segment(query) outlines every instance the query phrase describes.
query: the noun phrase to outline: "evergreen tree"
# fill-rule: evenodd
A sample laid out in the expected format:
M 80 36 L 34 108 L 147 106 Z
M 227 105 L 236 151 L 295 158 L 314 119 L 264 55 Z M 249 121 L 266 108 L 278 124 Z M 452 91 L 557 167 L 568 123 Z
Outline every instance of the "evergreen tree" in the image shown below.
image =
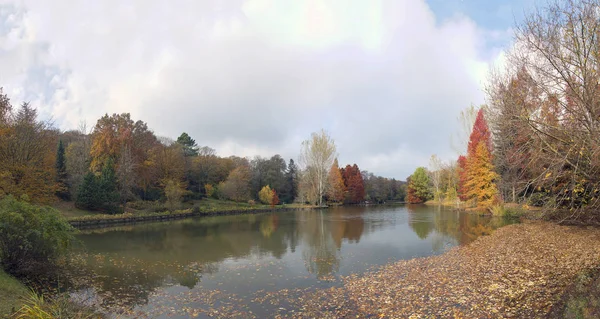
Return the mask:
M 283 203 L 292 203 L 296 198 L 298 194 L 298 170 L 296 165 L 292 158 L 290 159 L 285 176 L 285 186 L 283 192 L 281 192 L 281 199 Z
M 98 178 L 91 172 L 88 172 L 84 177 L 83 181 L 79 187 L 75 203 L 78 208 L 86 209 L 91 210 L 97 210 L 101 209 L 103 201 L 103 193 L 100 187 Z
M 195 140 L 190 137 L 187 133 L 183 132 L 177 139 L 177 143 L 183 146 L 184 154 L 187 158 L 187 156 L 197 156 L 199 153 L 199 149 L 197 145 Z
M 117 187 L 117 181 L 115 169 L 114 162 L 112 158 L 108 158 L 104 164 L 101 174 L 99 184 L 102 196 L 103 203 L 102 204 L 102 209 L 109 213 L 115 213 L 119 212 L 119 208 L 120 196 Z
M 56 180 L 58 184 L 59 188 L 56 195 L 60 198 L 64 200 L 70 199 L 69 184 L 68 186 L 67 177 L 66 160 L 64 144 L 63 144 L 62 140 L 59 140 L 57 151 L 55 167 L 56 169 Z

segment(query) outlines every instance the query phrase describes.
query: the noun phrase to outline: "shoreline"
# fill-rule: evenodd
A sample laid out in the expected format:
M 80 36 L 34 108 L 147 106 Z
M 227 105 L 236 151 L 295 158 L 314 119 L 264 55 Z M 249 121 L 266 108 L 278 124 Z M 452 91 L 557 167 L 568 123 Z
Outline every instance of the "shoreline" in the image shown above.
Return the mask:
M 501 227 L 488 236 L 481 237 L 469 245 L 453 248 L 441 255 L 394 262 L 362 275 L 351 275 L 343 278 L 343 287 L 318 291 L 310 294 L 295 304 L 295 308 L 302 309 L 302 313 L 289 316 L 295 318 L 310 318 L 314 317 L 331 318 L 337 317 L 392 318 L 428 318 L 433 317 L 476 318 L 493 317 L 516 318 L 544 318 L 564 308 L 563 297 L 568 291 L 575 278 L 596 268 L 600 259 L 600 230 L 573 226 L 562 226 L 547 222 L 527 222 Z
M 106 218 L 98 218 L 95 216 L 89 218 L 73 219 L 68 220 L 70 225 L 77 229 L 92 229 L 110 227 L 117 225 L 127 225 L 147 222 L 168 221 L 184 219 L 194 217 L 205 217 L 248 214 L 259 214 L 273 212 L 282 212 L 319 209 L 319 207 L 281 207 L 277 208 L 246 209 L 211 211 L 203 211 L 196 208 L 191 210 L 170 212 L 139 215 L 131 215 L 125 216 L 113 214 L 114 218 L 109 215 L 99 215 Z

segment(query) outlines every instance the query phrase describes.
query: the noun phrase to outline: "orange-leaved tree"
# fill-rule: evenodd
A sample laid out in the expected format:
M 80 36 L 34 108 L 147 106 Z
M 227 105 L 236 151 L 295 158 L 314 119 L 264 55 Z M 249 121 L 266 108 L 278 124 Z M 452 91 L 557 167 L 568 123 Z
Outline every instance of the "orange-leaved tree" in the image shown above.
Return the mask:
M 346 188 L 344 184 L 344 179 L 340 170 L 339 167 L 337 158 L 336 158 L 331 168 L 329 173 L 328 180 L 329 185 L 327 194 L 330 201 L 337 202 L 342 202 L 344 199 Z
M 484 143 L 479 143 L 473 155 L 468 157 L 468 166 L 466 187 L 468 191 L 466 195 L 470 199 L 474 200 L 477 206 L 483 208 L 489 208 L 498 202 L 498 190 L 495 183 L 498 177 L 491 160 L 491 155 Z
M 459 166 L 461 199 L 466 200 L 473 200 L 478 207 L 484 208 L 488 208 L 498 201 L 498 190 L 495 183 L 498 177 L 494 170 L 492 155 L 492 148 L 491 133 L 485 118 L 483 107 L 478 112 L 470 137 L 468 145 L 466 160 L 459 158 Z

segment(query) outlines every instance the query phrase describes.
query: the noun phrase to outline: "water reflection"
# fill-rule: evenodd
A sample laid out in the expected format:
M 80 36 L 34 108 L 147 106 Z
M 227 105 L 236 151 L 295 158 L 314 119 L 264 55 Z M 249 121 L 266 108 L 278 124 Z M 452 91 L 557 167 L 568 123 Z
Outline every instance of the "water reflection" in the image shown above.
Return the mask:
M 194 291 L 198 289 L 220 290 L 243 295 L 265 290 L 336 285 L 338 276 L 362 271 L 394 260 L 425 256 L 442 252 L 449 247 L 468 243 L 502 225 L 501 220 L 424 206 L 399 206 L 393 207 L 377 206 L 373 207 L 347 207 L 273 214 L 229 216 L 193 219 L 164 223 L 147 224 L 83 232 L 79 237 L 85 248 L 83 263 L 74 263 L 73 276 L 78 278 L 80 292 L 93 290 L 101 305 L 108 309 L 131 308 L 153 304 L 152 293 L 170 294 L 169 286 Z

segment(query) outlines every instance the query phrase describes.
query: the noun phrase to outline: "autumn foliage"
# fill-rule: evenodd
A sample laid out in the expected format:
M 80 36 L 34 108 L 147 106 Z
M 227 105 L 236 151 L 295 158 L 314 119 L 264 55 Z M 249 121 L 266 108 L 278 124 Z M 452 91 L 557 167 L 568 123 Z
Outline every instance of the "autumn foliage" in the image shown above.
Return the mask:
M 344 203 L 355 204 L 359 203 L 363 201 L 365 197 L 364 183 L 361 172 L 356 164 L 352 165 L 353 166 L 347 165 L 344 169 L 340 170 L 343 177 L 344 183 L 346 189 L 346 193 Z
M 329 172 L 328 179 L 329 186 L 327 194 L 330 201 L 337 202 L 342 202 L 345 196 L 346 188 L 342 174 L 341 170 L 339 169 L 338 162 L 337 158 L 336 158 Z
M 466 157 L 462 156 L 458 159 L 459 169 L 459 195 L 461 200 L 466 201 L 470 200 L 479 207 L 484 208 L 489 208 L 499 200 L 496 182 L 498 176 L 494 169 L 492 158 L 492 148 L 491 133 L 484 116 L 483 107 L 478 113 L 469 140 Z

